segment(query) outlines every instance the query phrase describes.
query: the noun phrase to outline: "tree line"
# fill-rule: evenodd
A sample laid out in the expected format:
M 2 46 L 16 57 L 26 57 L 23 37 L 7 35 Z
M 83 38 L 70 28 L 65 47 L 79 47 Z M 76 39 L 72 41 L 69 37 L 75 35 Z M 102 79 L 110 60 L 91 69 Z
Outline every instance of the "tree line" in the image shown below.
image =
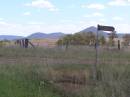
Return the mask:
M 69 34 L 63 37 L 57 41 L 57 45 L 60 45 L 58 46 L 63 45 L 83 45 L 94 46 L 96 42 L 97 36 L 95 33 L 91 32 L 86 32 L 88 33 L 84 32 L 80 32 L 73 34 Z M 101 34 L 98 35 L 98 44 L 102 46 L 106 45 L 115 46 L 116 43 L 115 42 L 114 38 L 118 38 L 118 36 L 116 34 L 112 33 L 108 35 L 108 41 L 105 36 Z M 123 41 L 122 43 L 125 47 L 126 46 L 130 45 L 130 34 L 126 34 L 122 37 Z
M 96 36 L 93 32 L 87 32 L 89 33 L 81 32 L 83 33 L 79 33 L 71 34 L 67 35 L 57 41 L 57 45 L 87 45 L 91 46 L 95 45 L 97 37 Z M 105 45 L 106 44 L 106 40 L 104 36 L 103 35 L 99 35 L 98 42 L 100 45 Z

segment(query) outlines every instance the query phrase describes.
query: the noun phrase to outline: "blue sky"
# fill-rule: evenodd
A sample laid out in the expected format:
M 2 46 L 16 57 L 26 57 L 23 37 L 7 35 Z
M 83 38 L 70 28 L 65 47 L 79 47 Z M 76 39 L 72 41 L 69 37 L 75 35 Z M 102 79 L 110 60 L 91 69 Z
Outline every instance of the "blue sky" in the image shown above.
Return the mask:
M 130 33 L 130 10 L 129 12 L 130 6 L 130 0 L 1 0 L 0 7 L 0 35 L 19 35 L 26 36 L 32 33 L 37 32 L 39 32 L 50 33 L 55 32 L 74 33 L 84 29 L 90 26 L 95 26 L 98 24 L 114 26 L 115 27 L 117 32 L 120 33 Z

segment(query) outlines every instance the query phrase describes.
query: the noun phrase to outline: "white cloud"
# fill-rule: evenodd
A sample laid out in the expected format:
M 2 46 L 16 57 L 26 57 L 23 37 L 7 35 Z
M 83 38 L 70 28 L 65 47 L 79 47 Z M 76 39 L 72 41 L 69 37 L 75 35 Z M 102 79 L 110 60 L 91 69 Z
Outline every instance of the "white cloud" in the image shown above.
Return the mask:
M 13 27 L 14 25 L 4 21 L 0 21 L 0 26 L 3 26 L 1 27 L 5 26 L 9 26 Z
M 84 17 L 88 18 L 93 16 L 91 15 L 87 14 L 82 17 Z
M 24 12 L 23 15 L 28 16 L 32 15 L 31 14 L 30 12 Z
M 111 23 L 113 24 L 106 23 L 105 19 L 101 18 L 101 20 L 99 17 L 99 19 L 91 21 L 92 20 L 87 20 L 77 21 L 76 23 L 72 23 L 72 22 L 68 24 L 69 23 L 63 23 L 59 24 L 61 23 L 53 24 L 47 24 L 40 22 L 32 21 L 34 22 L 29 22 L 25 24 L 20 24 L 12 23 L 1 21 L 0 24 L 0 32 L 1 36 L 3 33 L 3 35 L 5 34 L 10 35 L 8 34 L 13 35 L 19 35 L 26 36 L 31 34 L 35 32 L 41 32 L 48 33 L 57 32 L 61 31 L 59 32 L 70 33 L 74 33 L 84 29 L 90 26 L 97 26 L 97 24 L 106 25 L 111 25 L 115 27 L 117 32 L 124 33 L 130 33 L 130 28 L 129 30 L 130 24 L 117 24 Z
M 85 15 L 83 16 L 88 18 L 91 17 L 104 17 L 104 14 L 97 12 L 94 13 Z
M 47 24 L 40 22 L 31 22 L 24 24 L 19 24 L 4 22 L 0 22 L 0 35 L 15 35 L 26 36 L 36 32 L 42 32 L 46 33 L 59 32 L 59 31 L 67 33 L 73 33 L 77 31 L 79 27 L 77 25 L 71 24 L 66 24 L 68 23 L 64 24 L 60 25 L 62 24 Z
M 106 19 L 105 18 L 101 18 L 100 20 L 99 18 L 99 21 L 104 22 L 106 22 Z
M 59 21 L 62 23 L 73 23 L 76 22 L 70 19 L 63 19 Z
M 6 22 L 0 22 L 0 35 L 16 35 L 25 36 L 35 32 L 35 31 L 39 31 L 40 26 L 38 25 L 34 25 L 22 24 L 18 24 Z
M 27 24 L 32 25 L 44 25 L 46 23 L 40 22 L 30 21 L 32 22 L 28 22 Z
M 97 13 L 93 13 L 93 16 L 97 17 L 101 17 L 105 16 L 101 13 L 95 12 Z
M 34 0 L 30 3 L 25 4 L 25 6 L 29 6 L 37 8 L 45 8 L 49 10 L 50 11 L 57 11 L 58 10 L 52 3 L 47 0 Z
M 0 21 L 4 20 L 2 19 L 4 18 L 0 18 Z
M 129 30 L 130 24 L 115 24 L 116 31 L 120 33 L 130 33 L 130 28 Z
M 0 34 L 3 35 L 20 35 L 20 33 L 17 33 L 20 31 L 15 32 L 16 28 L 17 30 L 18 25 L 12 23 L 4 22 L 6 21 L 1 21 L 0 24 Z
M 129 2 L 130 0 L 113 0 L 114 1 L 110 1 L 108 4 L 108 5 L 113 6 L 130 6 L 130 3 Z
M 7 23 L 3 21 L 0 21 L 1 26 L 2 25 L 6 25 Z
M 122 17 L 116 16 L 112 18 L 113 20 L 120 21 L 124 20 Z
M 80 7 L 85 8 L 98 9 L 98 10 L 105 9 L 105 6 L 102 4 L 85 4 L 87 5 L 83 5 Z
M 67 7 L 69 8 L 76 8 L 76 5 L 72 4 Z

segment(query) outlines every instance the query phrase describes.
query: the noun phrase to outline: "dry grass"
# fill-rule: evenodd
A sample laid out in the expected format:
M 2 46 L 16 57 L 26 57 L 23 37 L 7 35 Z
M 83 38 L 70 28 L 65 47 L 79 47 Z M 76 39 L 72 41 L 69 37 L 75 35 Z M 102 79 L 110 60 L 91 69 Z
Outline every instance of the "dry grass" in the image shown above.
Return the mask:
M 45 97 L 50 94 L 47 94 L 43 91 L 48 91 L 52 95 L 46 97 L 53 97 L 51 96 L 55 94 L 55 97 L 63 96 L 72 97 L 76 96 L 83 97 L 129 97 L 130 89 L 130 85 L 129 83 L 130 79 L 129 74 L 130 76 L 130 54 L 129 50 L 120 50 L 122 51 L 114 50 L 109 50 L 100 49 L 99 52 L 98 63 L 97 67 L 98 75 L 98 79 L 95 83 L 92 78 L 92 65 L 95 64 L 95 51 L 93 47 L 79 46 L 75 46 L 77 47 L 70 47 L 67 51 L 63 48 L 38 48 L 34 49 L 28 48 L 30 49 L 12 48 L 0 48 L 0 74 L 5 76 L 1 77 L 1 81 L 4 77 L 8 78 L 5 84 L 9 84 L 8 80 L 14 80 L 14 79 L 18 80 L 19 84 L 25 84 L 24 87 L 25 91 L 22 91 L 18 89 L 20 91 L 19 95 L 23 93 L 24 94 L 28 95 L 32 97 Z M 32 92 L 33 91 L 35 95 L 27 94 L 31 92 Z M 44 83 L 46 87 L 44 90 Z M 30 89 L 33 87 L 34 90 Z M 18 96 L 21 97 L 25 97 L 23 96 Z M 45 83 L 49 83 L 49 85 L 47 84 Z M 46 94 L 41 93 L 43 92 Z M 26 86 L 27 84 L 28 88 Z M 27 93 L 24 92 L 27 91 Z M 53 93 L 56 92 L 56 94 Z M 50 88 L 51 85 L 51 90 Z
M 48 39 L 34 39 L 30 41 L 36 46 L 39 47 L 52 47 L 56 46 L 56 41 L 57 43 L 58 39 L 52 39 L 46 38 Z

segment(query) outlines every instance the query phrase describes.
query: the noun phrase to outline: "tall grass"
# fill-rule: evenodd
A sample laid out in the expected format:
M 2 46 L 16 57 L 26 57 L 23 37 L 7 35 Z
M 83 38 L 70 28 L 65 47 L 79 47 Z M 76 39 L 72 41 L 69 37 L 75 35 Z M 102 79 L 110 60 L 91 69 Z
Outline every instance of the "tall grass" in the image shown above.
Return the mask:
M 63 97 L 61 96 L 68 97 L 129 97 L 130 95 L 130 59 L 130 53 L 127 49 L 127 51 L 123 50 L 119 51 L 120 50 L 111 50 L 99 49 L 98 58 L 98 63 L 97 67 L 98 79 L 95 83 L 92 78 L 92 65 L 95 64 L 95 50 L 93 47 L 81 46 L 72 46 L 67 49 L 66 51 L 65 48 L 36 48 L 34 49 L 30 48 L 26 49 L 20 48 L 0 48 L 0 97 Z

